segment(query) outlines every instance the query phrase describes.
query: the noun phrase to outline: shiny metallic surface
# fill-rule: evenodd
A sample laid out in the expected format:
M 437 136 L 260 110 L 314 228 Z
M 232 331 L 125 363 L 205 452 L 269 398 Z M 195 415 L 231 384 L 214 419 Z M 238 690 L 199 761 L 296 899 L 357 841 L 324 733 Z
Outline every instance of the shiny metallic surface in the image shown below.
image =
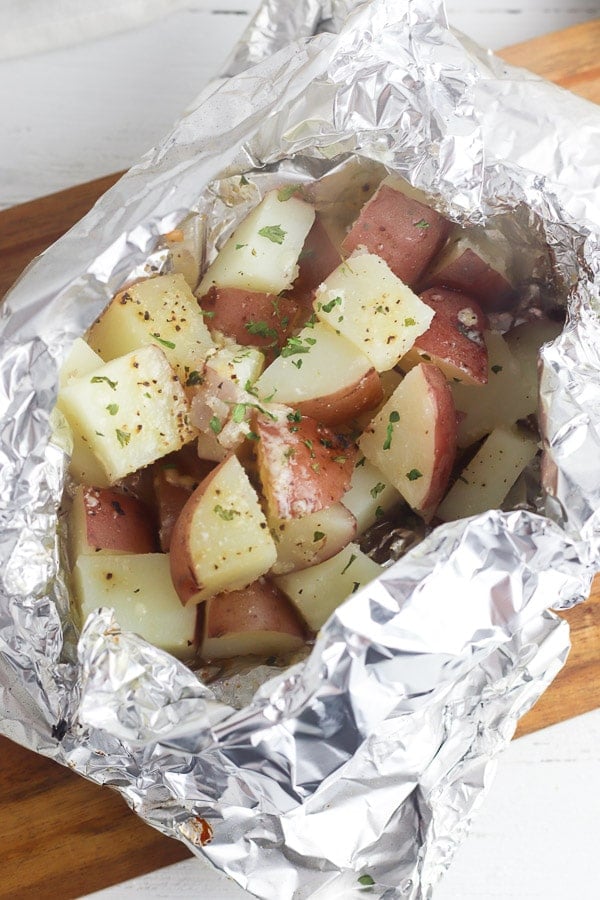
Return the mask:
M 1 308 L 0 550 L 2 558 L 0 613 L 0 729 L 10 737 L 122 792 L 131 807 L 151 824 L 207 856 L 257 897 L 309 899 L 328 889 L 345 896 L 363 874 L 373 878 L 372 896 L 427 898 L 453 856 L 517 722 L 556 674 L 568 652 L 568 628 L 548 610 L 584 601 L 599 559 L 600 327 L 598 320 L 600 260 L 599 110 L 526 73 L 512 70 L 447 30 L 442 5 L 434 0 L 368 0 L 364 4 L 269 1 L 260 10 L 222 78 L 203 92 L 196 107 L 101 200 L 91 213 L 23 276 Z M 280 674 L 262 666 L 240 698 L 233 676 L 213 688 L 180 663 L 118 627 L 107 609 L 90 617 L 78 639 L 68 615 L 67 577 L 60 553 L 65 460 L 59 427 L 50 428 L 59 366 L 75 336 L 82 334 L 125 280 L 169 265 L 159 239 L 192 211 L 203 217 L 207 257 L 270 186 L 289 183 L 351 184 L 356 161 L 398 173 L 428 193 L 431 202 L 459 222 L 489 225 L 519 250 L 525 315 L 568 303 L 569 321 L 561 337 L 543 352 L 540 411 L 544 451 L 542 497 L 535 467 L 527 474 L 519 508 L 440 526 L 416 543 L 406 531 L 398 535 L 401 558 L 333 614 L 308 658 Z

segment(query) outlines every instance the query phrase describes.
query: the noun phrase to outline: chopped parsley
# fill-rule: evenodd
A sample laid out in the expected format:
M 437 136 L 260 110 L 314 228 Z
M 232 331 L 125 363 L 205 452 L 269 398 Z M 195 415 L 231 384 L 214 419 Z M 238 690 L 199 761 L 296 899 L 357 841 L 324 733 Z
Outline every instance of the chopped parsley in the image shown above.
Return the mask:
M 116 415 L 119 409 L 119 405 L 112 403 L 114 404 L 109 404 L 105 407 L 108 412 L 112 416 Z
M 175 349 L 175 343 L 171 341 L 161 338 L 158 333 L 152 333 L 151 336 L 153 338 L 160 344 L 165 347 L 169 349 Z
M 112 390 L 116 390 L 118 382 L 113 381 L 106 376 L 92 376 L 90 383 L 94 384 L 103 382 L 107 383 Z
M 301 189 L 301 185 L 297 184 L 288 185 L 279 189 L 277 193 L 277 199 L 281 202 L 285 202 L 289 200 L 295 193 Z
M 430 227 L 430 223 L 423 219 L 421 219 L 421 220 L 415 223 L 415 227 L 416 227 L 422 230 L 426 230 Z
M 246 413 L 247 405 L 244 403 L 237 403 L 233 408 L 232 414 L 232 418 L 235 423 L 239 424 L 244 421 Z
M 377 506 L 377 507 L 375 511 L 375 515 L 376 519 L 378 519 L 384 516 L 384 510 L 381 506 Z
M 311 347 L 316 343 L 316 339 L 308 337 L 304 339 L 296 336 L 292 336 L 288 338 L 286 343 L 282 349 L 280 355 L 285 358 L 294 355 L 308 353 Z
M 336 305 L 342 305 L 342 297 L 338 296 L 323 304 L 319 304 L 319 308 L 323 310 L 324 312 L 329 313 L 333 310 Z
M 417 468 L 413 468 L 408 472 L 406 474 L 407 479 L 410 481 L 415 481 L 424 476 Z
M 370 495 L 374 500 L 385 488 L 385 484 L 379 481 L 370 491 Z
M 238 243 L 235 245 L 235 249 L 238 250 L 243 248 L 247 246 L 247 243 Z
M 250 182 L 248 180 L 245 176 L 246 175 L 241 175 L 239 184 L 241 185 L 239 186 L 244 186 L 249 185 Z
M 282 244 L 287 233 L 282 229 L 280 225 L 272 225 L 261 228 L 258 232 L 259 235 L 266 238 L 272 242 L 278 244 Z
M 204 379 L 198 371 L 194 370 L 188 374 L 186 381 L 186 386 L 194 386 L 202 384 Z
M 313 537 L 313 542 L 317 542 L 321 540 L 325 537 L 324 533 L 320 531 L 315 531 Z
M 355 468 L 361 467 L 365 465 L 366 461 L 366 457 L 362 456 L 356 463 Z
M 368 874 L 364 874 L 358 878 L 358 883 L 363 886 L 373 886 L 375 883 L 374 879 Z
M 356 559 L 357 558 L 355 554 L 351 554 L 350 558 L 348 562 L 341 572 L 340 574 L 343 575 L 349 568 Z
M 491 367 L 491 371 L 495 374 L 497 374 L 503 370 L 503 366 L 499 365 L 494 365 Z
M 226 510 L 222 505 L 218 504 L 212 509 L 221 518 L 226 521 L 232 521 L 235 516 L 239 516 L 242 514 L 240 512 L 232 508 Z
M 129 442 L 131 438 L 130 434 L 120 429 L 116 429 L 116 433 L 117 439 L 121 447 L 125 447 Z
M 301 359 L 297 359 L 299 360 L 292 360 L 292 365 L 293 365 L 298 369 L 300 369 L 302 366 L 303 360 Z
M 267 321 L 250 321 L 244 324 L 245 329 L 251 334 L 260 336 L 260 337 L 277 339 L 278 335 L 276 331 L 268 326 Z
M 393 425 L 399 421 L 400 417 L 399 413 L 396 411 L 392 411 L 389 416 L 388 423 L 386 429 L 386 437 L 383 444 L 383 450 L 389 450 L 391 447 L 392 438 L 393 434 Z
M 416 320 L 412 317 L 406 317 L 404 321 L 404 326 L 407 327 L 412 327 L 416 325 Z
M 221 420 L 217 416 L 213 416 L 210 420 L 209 425 L 210 428 L 216 436 L 221 432 L 223 426 Z

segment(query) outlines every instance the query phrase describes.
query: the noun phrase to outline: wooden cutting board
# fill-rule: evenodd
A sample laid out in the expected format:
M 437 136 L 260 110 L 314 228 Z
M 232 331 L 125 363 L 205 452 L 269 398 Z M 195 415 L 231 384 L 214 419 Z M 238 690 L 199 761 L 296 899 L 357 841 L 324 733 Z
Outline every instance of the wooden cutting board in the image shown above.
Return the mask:
M 0 898 L 74 898 L 140 875 L 185 858 L 189 853 L 180 843 L 162 836 L 132 814 L 117 794 L 90 783 L 53 762 L 0 738 L 0 801 L 1 807 Z M 58 238 L 88 210 L 96 199 L 119 178 L 115 174 L 0 213 L 0 297 L 29 261 Z M 518 728 L 519 736 L 600 706 L 600 580 L 596 581 L 589 601 L 565 615 L 571 624 L 573 648 L 564 670 Z M 596 102 L 600 102 L 600 20 L 511 47 L 501 54 L 508 62 L 526 67 Z

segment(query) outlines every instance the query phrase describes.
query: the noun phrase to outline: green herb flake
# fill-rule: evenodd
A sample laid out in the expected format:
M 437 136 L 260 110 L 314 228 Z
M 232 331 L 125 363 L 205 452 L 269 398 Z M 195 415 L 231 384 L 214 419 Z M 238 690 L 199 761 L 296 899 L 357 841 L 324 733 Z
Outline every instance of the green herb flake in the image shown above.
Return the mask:
M 175 343 L 171 341 L 161 338 L 158 333 L 152 333 L 151 336 L 153 338 L 160 344 L 168 349 L 175 349 Z
M 258 231 L 259 235 L 266 238 L 272 242 L 279 245 L 283 244 L 287 232 L 282 229 L 280 225 L 272 225 L 270 226 L 266 226 Z
M 358 883 L 362 886 L 371 886 L 375 885 L 374 879 L 370 875 L 366 874 L 358 877 Z
M 423 219 L 421 219 L 421 220 L 415 223 L 415 227 L 416 227 L 422 230 L 426 230 L 430 227 L 430 223 Z
M 293 336 L 288 338 L 286 343 L 282 349 L 280 355 L 285 358 L 294 355 L 308 353 L 310 349 L 308 345 L 308 339 L 305 346 L 301 338 Z
M 357 558 L 355 554 L 351 554 L 350 558 L 348 562 L 340 574 L 343 575 L 349 568 L 356 559 Z
M 247 405 L 243 403 L 237 403 L 233 408 L 232 414 L 232 418 L 235 424 L 239 424 L 244 421 L 246 412 Z
M 339 295 L 326 303 L 321 305 L 320 307 L 324 312 L 329 313 L 333 310 L 336 305 L 342 305 L 342 299 Z
M 299 370 L 302 366 L 303 360 L 301 359 L 297 359 L 299 360 L 292 360 L 292 365 L 293 365 Z
M 353 587 L 351 593 L 354 594 L 360 587 L 360 582 L 353 582 Z
M 503 366 L 499 365 L 494 365 L 491 367 L 491 371 L 495 374 L 497 374 L 503 370 Z
M 113 381 L 106 376 L 92 376 L 90 383 L 94 384 L 99 383 L 103 383 L 103 382 L 107 383 L 112 390 L 116 390 L 118 382 Z
M 247 247 L 247 243 L 237 243 L 235 246 L 235 250 L 238 250 Z
M 296 184 L 285 186 L 279 189 L 277 193 L 277 199 L 281 202 L 285 202 L 292 198 L 296 192 L 297 192 L 301 189 L 301 185 Z
M 365 465 L 366 461 L 366 457 L 362 456 L 356 463 L 355 468 L 362 467 Z
M 301 414 L 299 410 L 295 410 L 295 411 L 288 413 L 287 416 L 288 421 L 293 422 L 299 423 L 301 420 Z
M 209 426 L 215 435 L 218 435 L 221 431 L 223 427 L 221 421 L 218 417 L 214 416 L 210 419 Z
M 294 457 L 296 452 L 294 448 L 292 447 L 288 447 L 284 452 L 284 458 L 289 459 Z
M 251 321 L 245 323 L 245 329 L 251 334 L 266 338 L 278 339 L 278 334 L 274 329 L 269 327 L 266 321 Z
M 130 442 L 131 436 L 130 434 L 120 429 L 116 429 L 116 433 L 117 439 L 121 447 L 124 447 Z
M 400 417 L 398 411 L 392 411 L 389 416 L 388 423 L 386 429 L 386 436 L 383 445 L 383 450 L 388 450 L 391 448 L 391 444 L 393 435 L 393 424 L 399 421 Z
M 232 521 L 235 516 L 239 516 L 242 514 L 240 512 L 232 508 L 226 510 L 222 505 L 218 504 L 212 510 L 221 518 L 226 521 Z
M 415 481 L 424 476 L 418 469 L 413 468 L 408 472 L 406 474 L 407 479 L 410 481 Z
M 324 533 L 320 531 L 315 531 L 313 537 L 313 542 L 317 542 L 325 538 L 325 533 Z
M 431 361 L 431 357 L 427 354 L 425 353 L 421 353 L 421 358 L 426 361 Z
M 196 370 L 194 370 L 189 373 L 185 383 L 185 385 L 189 387 L 194 386 L 201 385 L 204 380 L 201 374 Z
M 200 311 L 204 318 L 214 318 L 216 314 L 215 311 L 211 311 L 200 309 Z
M 404 326 L 407 327 L 414 327 L 416 324 L 416 320 L 412 317 L 406 317 L 404 321 Z
M 383 517 L 384 515 L 384 510 L 381 506 L 377 506 L 377 507 L 375 511 L 375 518 L 378 519 Z
M 385 484 L 379 481 L 370 491 L 370 495 L 374 500 L 385 488 Z
M 245 186 L 249 185 L 250 182 L 248 180 L 245 176 L 246 175 L 241 175 L 239 184 L 241 185 L 239 186 Z
M 392 423 L 396 423 L 400 420 L 400 416 L 398 412 L 394 410 L 390 413 L 389 418 L 389 422 Z
M 341 465 L 344 465 L 347 461 L 347 457 L 343 455 L 339 455 L 334 457 L 331 460 Z
M 249 431 L 246 436 L 249 440 L 255 441 L 259 441 L 260 437 L 257 433 L 253 431 Z
M 118 404 L 109 404 L 105 407 L 111 416 L 115 416 L 118 412 L 119 408 Z

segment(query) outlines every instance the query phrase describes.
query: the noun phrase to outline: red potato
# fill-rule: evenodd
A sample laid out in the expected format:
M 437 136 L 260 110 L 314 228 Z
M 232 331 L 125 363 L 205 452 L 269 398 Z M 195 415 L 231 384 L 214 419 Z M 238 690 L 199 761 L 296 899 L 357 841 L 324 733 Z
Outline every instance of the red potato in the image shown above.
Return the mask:
M 298 303 L 292 298 L 231 287 L 219 287 L 213 286 L 199 300 L 200 306 L 204 310 L 211 331 L 219 331 L 242 345 L 257 347 L 263 350 L 269 359 L 273 358 L 277 349 L 284 345 L 292 329 L 298 313 Z
M 324 279 L 340 264 L 341 255 L 338 249 L 333 244 L 320 216 L 318 214 L 308 235 L 298 261 L 299 273 L 293 285 L 291 295 L 306 311 L 309 316 L 312 312 L 312 299 L 315 290 Z
M 157 548 L 157 539 L 154 519 L 148 507 L 137 498 L 109 488 L 97 488 L 79 485 L 76 490 L 69 516 L 69 534 L 70 556 L 73 563 L 81 555 L 87 555 L 99 553 L 110 554 L 134 554 L 153 553 Z
M 435 315 L 427 331 L 417 338 L 413 347 L 399 363 L 405 371 L 422 361 L 431 362 L 441 370 L 448 380 L 470 384 L 486 384 L 488 379 L 488 361 L 484 333 L 487 324 L 486 317 L 477 303 L 471 297 L 443 288 L 433 288 L 420 295 L 422 301 L 435 311 Z
M 409 372 L 359 440 L 359 447 L 368 460 L 381 470 L 385 477 L 399 492 L 410 506 L 427 521 L 431 519 L 446 490 L 456 454 L 457 436 L 456 413 L 449 385 L 441 371 L 431 364 L 420 364 Z
M 259 499 L 238 459 L 232 453 L 211 472 L 190 496 L 173 528 L 170 547 L 170 565 L 173 584 L 182 603 L 200 603 L 221 592 L 245 588 L 267 572 L 276 561 L 276 549 L 260 505 Z
M 380 375 L 372 367 L 356 384 L 343 388 L 332 394 L 299 402 L 296 406 L 303 416 L 311 417 L 328 426 L 334 426 L 350 422 L 360 413 L 376 408 L 384 397 Z
M 379 188 L 374 196 L 364 207 L 342 244 L 343 253 L 347 256 L 360 247 L 366 248 L 368 252 L 379 256 L 384 259 L 394 274 L 410 287 L 418 283 L 429 263 L 447 240 L 452 224 L 436 211 L 384 183 Z
M 255 430 L 258 436 L 256 445 L 259 471 L 270 517 L 284 520 L 307 515 L 331 506 L 338 501 L 349 487 L 357 451 L 354 444 L 336 434 L 311 418 L 290 411 L 274 419 L 258 414 L 255 420 Z
M 343 504 L 339 502 L 317 512 L 301 517 L 282 520 L 278 519 L 269 519 L 269 526 L 275 541 L 277 552 L 277 560 L 269 574 L 280 575 L 310 567 L 325 561 L 338 553 L 357 536 L 357 520 L 352 512 Z
M 294 607 L 280 590 L 267 580 L 261 578 L 243 590 L 222 593 L 208 600 L 205 608 L 203 638 L 201 646 L 201 656 L 206 660 L 229 658 L 248 655 L 273 656 L 282 656 L 299 649 L 305 641 L 306 628 Z
M 485 258 L 485 250 L 481 248 L 474 249 L 466 238 L 453 243 L 442 255 L 426 278 L 422 289 L 437 286 L 444 286 L 453 290 L 461 291 L 477 299 L 483 308 L 489 312 L 503 311 L 510 308 L 516 300 L 516 292 L 509 280 L 493 266 L 492 261 Z
M 165 553 L 169 552 L 173 528 L 192 492 L 193 488 L 192 484 L 187 484 L 180 479 L 178 484 L 169 476 L 172 470 L 158 468 L 154 475 L 154 488 L 157 512 L 159 523 L 159 537 L 161 550 Z

